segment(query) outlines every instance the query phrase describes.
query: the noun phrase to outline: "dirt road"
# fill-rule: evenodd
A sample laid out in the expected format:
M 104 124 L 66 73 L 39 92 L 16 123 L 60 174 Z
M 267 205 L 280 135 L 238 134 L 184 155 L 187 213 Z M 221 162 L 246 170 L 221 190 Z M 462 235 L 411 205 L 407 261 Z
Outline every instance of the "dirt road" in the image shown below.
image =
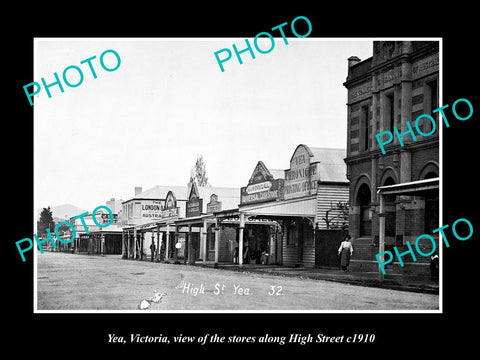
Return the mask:
M 225 310 L 271 311 L 276 310 L 438 310 L 440 296 L 350 285 L 319 280 L 301 279 L 261 274 L 244 273 L 192 266 L 157 263 L 142 261 L 122 260 L 120 256 L 95 256 L 47 252 L 37 255 L 37 310 L 112 310 L 135 311 L 143 299 L 153 299 L 155 289 L 164 294 L 159 302 L 152 302 L 145 311 L 157 311 L 176 310 L 180 311 Z

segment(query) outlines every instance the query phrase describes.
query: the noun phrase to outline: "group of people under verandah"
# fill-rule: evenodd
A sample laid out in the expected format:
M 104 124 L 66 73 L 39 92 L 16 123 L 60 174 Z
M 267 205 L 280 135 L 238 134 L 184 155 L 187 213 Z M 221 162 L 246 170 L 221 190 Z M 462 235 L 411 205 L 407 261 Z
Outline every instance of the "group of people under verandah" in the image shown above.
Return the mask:
M 253 263 L 267 264 L 269 255 L 265 249 L 251 250 L 249 246 L 245 244 L 243 252 L 243 263 L 246 264 L 250 263 L 255 264 Z M 239 250 L 237 245 L 234 250 L 233 256 L 233 260 L 235 264 L 239 264 Z

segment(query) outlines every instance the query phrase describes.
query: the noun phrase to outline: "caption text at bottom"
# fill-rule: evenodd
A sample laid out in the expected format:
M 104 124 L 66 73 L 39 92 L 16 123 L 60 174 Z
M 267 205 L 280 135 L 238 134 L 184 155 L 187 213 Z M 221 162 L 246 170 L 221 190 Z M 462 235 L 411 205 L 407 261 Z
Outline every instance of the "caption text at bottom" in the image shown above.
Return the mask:
M 164 344 L 177 343 L 197 343 L 201 345 L 219 343 L 223 344 L 228 343 L 234 344 L 245 343 L 276 343 L 280 345 L 293 344 L 305 345 L 311 343 L 373 343 L 375 340 L 375 334 L 365 333 L 356 333 L 348 335 L 339 335 L 331 336 L 323 334 L 316 334 L 315 338 L 311 333 L 306 334 L 294 333 L 287 336 L 275 336 L 267 334 L 260 336 L 240 336 L 236 335 L 228 336 L 220 336 L 217 334 L 207 334 L 199 336 L 184 336 L 182 333 L 177 336 L 169 336 L 160 334 L 156 336 L 137 334 L 129 334 L 129 337 L 120 336 L 115 334 L 108 334 L 108 343 L 116 343 L 120 344 L 133 343 L 160 343 Z

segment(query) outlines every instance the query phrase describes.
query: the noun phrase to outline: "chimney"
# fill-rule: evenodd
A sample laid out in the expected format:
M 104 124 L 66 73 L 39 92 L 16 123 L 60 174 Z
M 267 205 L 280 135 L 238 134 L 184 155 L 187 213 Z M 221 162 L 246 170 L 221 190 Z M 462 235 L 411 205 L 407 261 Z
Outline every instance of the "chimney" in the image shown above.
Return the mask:
M 138 195 L 142 192 L 142 187 L 138 186 L 136 187 L 135 188 L 135 196 Z
M 352 74 L 351 69 L 351 67 L 357 64 L 362 60 L 356 56 L 352 56 L 348 58 L 348 71 L 347 80 L 349 79 Z
M 348 58 L 348 67 L 350 68 L 351 66 L 355 65 L 361 61 L 357 56 L 352 56 Z

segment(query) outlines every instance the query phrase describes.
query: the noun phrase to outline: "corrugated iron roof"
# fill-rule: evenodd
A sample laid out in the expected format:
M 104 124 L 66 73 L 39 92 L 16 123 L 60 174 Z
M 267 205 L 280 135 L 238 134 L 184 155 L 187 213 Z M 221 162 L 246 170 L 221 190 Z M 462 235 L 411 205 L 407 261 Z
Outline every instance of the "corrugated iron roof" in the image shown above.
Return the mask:
M 282 169 L 268 169 L 275 180 L 276 179 L 284 179 L 285 177 L 285 171 Z
M 198 187 L 200 198 L 204 199 L 203 200 L 203 212 L 206 212 L 206 205 L 210 202 L 210 198 L 212 194 L 218 195 L 218 201 L 222 203 L 222 209 L 226 210 L 227 209 L 236 208 L 240 202 L 240 188 L 214 187 Z
M 347 168 L 344 159 L 346 156 L 346 149 L 329 148 L 309 147 L 310 150 L 313 155 L 310 159 L 310 163 L 319 162 L 318 168 L 319 168 L 320 181 L 344 182 L 348 182 L 346 175 Z
M 139 194 L 135 195 L 132 199 L 158 199 L 162 200 L 166 199 L 167 193 L 172 190 L 177 200 L 187 200 L 188 195 L 187 192 L 187 186 L 163 186 L 157 185 L 154 187 L 144 191 Z

